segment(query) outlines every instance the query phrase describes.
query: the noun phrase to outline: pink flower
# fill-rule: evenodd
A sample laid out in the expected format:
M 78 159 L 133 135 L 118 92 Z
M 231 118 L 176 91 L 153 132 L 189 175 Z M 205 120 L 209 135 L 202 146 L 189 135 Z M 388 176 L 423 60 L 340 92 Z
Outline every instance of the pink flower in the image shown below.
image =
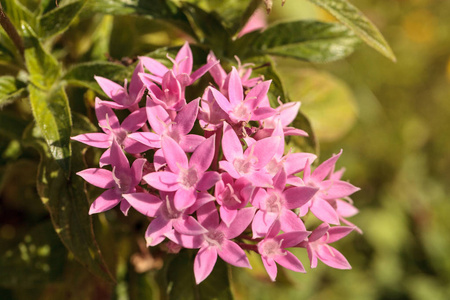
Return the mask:
M 249 146 L 244 152 L 238 137 L 230 125 L 224 122 L 224 128 L 222 142 L 222 147 L 224 156 L 226 159 L 219 162 L 219 167 L 229 173 L 231 177 L 237 179 L 244 177 L 255 186 L 260 187 L 272 186 L 272 176 L 267 173 L 264 168 L 275 154 L 280 138 L 278 137 L 270 137 L 258 141 Z
M 346 258 L 336 249 L 328 245 L 329 244 L 341 239 L 355 229 L 354 227 L 339 226 L 331 227 L 324 222 L 313 231 L 307 241 L 302 242 L 300 246 L 306 247 L 311 264 L 311 268 L 316 268 L 318 259 L 327 265 L 334 268 L 341 269 L 352 269 Z
M 150 185 L 158 190 L 170 192 L 175 191 L 174 203 L 175 207 L 179 210 L 186 208 L 194 204 L 197 196 L 197 191 L 205 191 L 212 187 L 220 178 L 219 173 L 212 171 L 207 171 L 212 161 L 214 153 L 214 136 L 207 139 L 194 151 L 189 161 L 185 153 L 182 149 L 172 138 L 166 136 L 162 138 L 161 144 L 165 159 L 170 170 L 160 172 L 156 172 L 145 175 L 144 180 Z
M 310 231 L 296 231 L 277 235 L 280 231 L 280 222 L 276 221 L 271 227 L 265 238 L 257 245 L 259 254 L 260 254 L 265 268 L 272 281 L 275 281 L 277 273 L 277 268 L 276 263 L 277 263 L 284 267 L 293 271 L 305 273 L 304 267 L 298 258 L 288 251 L 286 249 L 297 245 L 309 235 Z
M 194 272 L 197 285 L 204 280 L 211 272 L 216 262 L 218 256 L 228 263 L 238 267 L 244 267 L 251 268 L 247 257 L 243 249 L 231 240 L 241 234 L 248 226 L 252 220 L 255 209 L 250 207 L 245 208 L 240 210 L 234 220 L 229 227 L 224 223 L 220 221 L 215 204 L 211 202 L 206 204 L 197 210 L 197 218 L 201 225 L 209 231 L 201 235 L 193 236 L 184 235 L 173 231 L 165 235 L 171 240 L 186 248 L 201 248 L 194 260 Z
M 145 159 L 136 159 L 130 168 L 128 161 L 117 142 L 113 141 L 111 148 L 112 171 L 104 169 L 94 168 L 84 170 L 76 173 L 88 182 L 93 185 L 107 190 L 100 195 L 92 204 L 89 211 L 89 214 L 104 212 L 114 207 L 120 203 L 120 207 L 123 213 L 127 215 L 130 205 L 123 197 L 124 194 L 132 193 L 136 191 L 136 187 L 141 180 L 143 167 L 146 161 Z
M 127 84 L 126 79 L 123 87 L 108 79 L 98 76 L 94 76 L 97 82 L 108 97 L 115 101 L 114 102 L 108 101 L 101 101 L 100 99 L 100 104 L 116 109 L 124 109 L 128 108 L 133 111 L 138 108 L 138 104 L 144 94 L 145 88 L 143 84 L 138 75 L 140 73 L 144 72 L 142 65 L 139 61 L 133 73 L 131 81 L 129 87 L 129 91 L 127 91 Z

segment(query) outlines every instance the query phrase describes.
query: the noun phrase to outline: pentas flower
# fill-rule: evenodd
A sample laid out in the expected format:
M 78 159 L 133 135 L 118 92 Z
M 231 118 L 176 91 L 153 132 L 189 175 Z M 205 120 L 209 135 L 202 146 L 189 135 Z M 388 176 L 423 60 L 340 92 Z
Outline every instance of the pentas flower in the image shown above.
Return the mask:
M 110 107 L 102 105 L 100 99 L 96 98 L 95 105 L 95 111 L 100 127 L 105 133 L 91 133 L 81 134 L 70 138 L 72 139 L 97 148 L 109 148 L 114 140 L 115 141 L 128 152 L 136 154 L 148 150 L 148 147 L 137 141 L 129 138 L 129 134 L 143 127 L 146 121 L 146 114 L 145 109 L 139 109 L 131 113 L 120 125 L 118 118 Z M 111 163 L 109 149 L 102 155 L 101 162 L 103 165 Z
M 280 139 L 279 137 L 271 137 L 260 140 L 254 143 L 244 151 L 238 137 L 231 126 L 224 122 L 224 125 L 222 143 L 223 154 L 226 159 L 219 162 L 220 168 L 228 173 L 233 178 L 238 179 L 242 177 L 247 179 L 253 185 L 257 187 L 266 187 L 272 185 L 272 176 L 265 171 L 264 168 L 272 158 L 274 155 Z
M 196 207 L 193 207 L 188 210 L 184 209 L 179 210 L 174 207 L 174 192 L 164 192 L 160 191 L 161 198 L 155 196 L 147 193 L 134 193 L 123 195 L 133 208 L 146 216 L 156 218 L 150 222 L 145 234 L 145 238 L 148 246 L 155 246 L 161 243 L 165 238 L 165 234 L 169 233 L 172 229 L 179 233 L 189 235 L 198 235 L 208 232 L 204 227 L 199 224 L 197 220 L 193 218 L 190 214 L 198 208 L 208 202 L 214 201 L 214 197 L 206 193 L 200 193 L 197 198 Z
M 166 136 L 162 138 L 161 144 L 165 159 L 169 167 L 168 171 L 156 172 L 145 175 L 143 178 L 148 184 L 157 189 L 169 192 L 176 191 L 174 198 L 174 204 L 177 209 L 182 209 L 193 205 L 197 197 L 197 191 L 206 191 L 212 187 L 220 178 L 218 173 L 213 171 L 207 171 L 212 161 L 214 153 L 214 141 L 215 135 L 204 141 L 193 153 L 189 161 L 185 153 L 179 145 L 171 138 Z
M 207 64 L 192 72 L 194 58 L 187 42 L 172 61 L 174 67 L 168 68 L 152 58 L 141 57 L 128 87 L 126 81 L 123 87 L 105 78 L 96 77 L 97 82 L 112 101 L 95 100 L 95 112 L 102 132 L 81 134 L 71 139 L 106 150 L 100 158 L 100 166 L 111 165 L 106 168 L 91 168 L 77 173 L 88 182 L 105 190 L 91 205 L 89 214 L 102 212 L 119 205 L 125 216 L 131 207 L 150 220 L 145 235 L 147 246 L 157 246 L 163 243 L 166 252 L 177 253 L 184 248 L 199 249 L 194 262 L 194 272 L 197 285 L 210 275 L 218 256 L 234 266 L 251 268 L 245 251 L 253 251 L 260 255 L 271 280 L 276 280 L 277 264 L 294 271 L 305 272 L 302 264 L 287 248 L 306 248 L 313 268 L 319 259 L 333 268 L 348 269 L 350 265 L 340 252 L 328 245 L 354 231 L 362 231 L 345 219 L 358 213 L 349 196 L 359 189 L 342 179 L 343 170 L 335 171 L 335 164 L 341 153 L 335 155 L 312 170 L 312 162 L 317 159 L 317 155 L 285 149 L 285 137 L 289 135 L 306 136 L 306 132 L 289 126 L 297 117 L 300 103 L 280 103 L 276 109 L 270 106 L 268 95 L 271 82 L 252 76 L 252 68 L 237 58 L 238 66 L 227 73 L 211 51 Z M 185 88 L 208 71 L 215 81 L 197 95 L 186 98 Z M 309 212 L 322 223 L 310 234 L 302 219 Z M 126 108 L 130 112 L 121 123 L 113 110 Z M 131 166 L 125 153 L 134 161 Z M 329 227 L 341 223 L 349 225 Z M 143 65 L 150 72 L 145 74 Z
M 210 202 L 201 207 L 197 211 L 197 218 L 201 225 L 208 230 L 208 232 L 197 236 L 189 236 L 173 231 L 165 235 L 170 239 L 186 248 L 200 249 L 195 258 L 194 263 L 194 272 L 197 285 L 204 280 L 211 272 L 216 262 L 218 255 L 226 262 L 234 266 L 251 268 L 249 261 L 243 249 L 237 244 L 231 240 L 240 235 L 248 226 L 251 222 L 254 214 L 255 209 L 250 207 L 244 208 L 239 211 L 234 220 L 229 226 L 220 221 L 215 205 Z
M 193 55 L 188 43 L 186 42 L 181 48 L 177 54 L 175 60 L 171 59 L 168 55 L 168 58 L 172 61 L 173 65 L 172 70 L 173 74 L 180 83 L 183 88 L 190 85 L 198 79 L 207 72 L 213 66 L 219 62 L 209 62 L 205 65 L 198 69 L 194 72 L 192 72 L 193 66 Z M 162 84 L 162 79 L 166 73 L 170 70 L 165 66 L 156 60 L 149 57 L 138 57 L 147 70 L 149 70 L 151 74 L 143 75 L 147 78 L 159 84 Z
M 210 87 L 214 98 L 223 111 L 228 114 L 229 120 L 233 123 L 244 122 L 248 122 L 251 120 L 261 120 L 269 117 L 275 114 L 275 110 L 267 106 L 259 107 L 259 105 L 266 96 L 270 86 L 271 81 L 265 81 L 258 84 L 249 91 L 244 98 L 243 86 L 237 70 L 234 67 L 229 75 L 228 90 L 228 99 L 220 92 L 214 88 Z
M 147 101 L 146 107 L 148 120 L 155 133 L 149 132 L 139 132 L 129 135 L 129 137 L 146 145 L 153 148 L 160 148 L 160 141 L 162 136 L 168 136 L 178 143 L 185 152 L 193 152 L 205 139 L 205 137 L 194 134 L 188 134 L 192 129 L 196 120 L 199 107 L 199 99 L 195 99 L 183 107 L 177 114 L 174 120 L 172 121 L 168 113 L 164 108 L 149 101 Z
M 277 273 L 277 268 L 276 263 L 286 268 L 296 272 L 301 272 L 305 273 L 304 267 L 298 258 L 290 252 L 285 249 L 290 248 L 295 246 L 305 239 L 309 235 L 310 231 L 294 231 L 278 235 L 281 226 L 279 220 L 273 223 L 264 239 L 257 244 L 258 253 L 260 254 L 264 266 L 268 274 L 272 281 L 275 281 Z
M 262 237 L 266 235 L 270 227 L 276 221 L 280 223 L 281 228 L 284 232 L 299 231 L 305 231 L 306 229 L 302 221 L 292 210 L 301 207 L 313 197 L 319 188 L 305 187 L 292 187 L 286 188 L 286 181 L 287 177 L 284 169 L 281 169 L 273 180 L 273 184 L 274 188 L 263 189 L 259 188 L 252 200 L 252 204 L 259 209 L 252 223 L 253 238 Z
M 145 91 L 145 88 L 140 78 L 139 77 L 139 73 L 145 72 L 143 68 L 142 63 L 139 62 L 136 67 L 133 73 L 131 81 L 129 85 L 129 90 L 127 90 L 127 83 L 126 79 L 123 87 L 112 81 L 106 78 L 98 76 L 94 77 L 97 82 L 108 97 L 115 101 L 114 102 L 108 101 L 100 101 L 101 104 L 115 109 L 129 109 L 132 111 L 138 109 L 138 104 L 142 97 Z
M 136 187 L 142 179 L 142 170 L 146 160 L 144 159 L 136 159 L 130 168 L 128 160 L 117 142 L 113 141 L 111 148 L 112 171 L 105 169 L 91 168 L 76 173 L 88 182 L 93 185 L 107 190 L 100 195 L 92 204 L 89 211 L 89 214 L 104 212 L 114 207 L 120 203 L 120 208 L 126 216 L 131 205 L 123 198 L 124 194 L 132 193 L 136 191 Z
M 335 155 L 320 165 L 311 173 L 310 164 L 309 162 L 305 167 L 303 177 L 304 184 L 308 186 L 315 187 L 320 189 L 317 193 L 311 200 L 307 206 L 303 207 L 301 214 L 302 216 L 306 213 L 305 209 L 309 208 L 310 211 L 319 219 L 329 224 L 340 225 L 339 217 L 334 207 L 328 201 L 340 198 L 347 197 L 360 189 L 347 182 L 334 179 L 324 180 L 330 174 L 334 168 L 336 162 L 342 153 L 342 150 L 339 154 Z
M 327 265 L 334 268 L 341 269 L 352 269 L 346 258 L 337 250 L 329 244 L 341 239 L 355 229 L 354 227 L 340 226 L 331 227 L 327 224 L 323 223 L 316 228 L 311 234 L 307 240 L 302 242 L 300 246 L 307 248 L 308 255 L 311 262 L 311 268 L 316 268 L 318 259 Z

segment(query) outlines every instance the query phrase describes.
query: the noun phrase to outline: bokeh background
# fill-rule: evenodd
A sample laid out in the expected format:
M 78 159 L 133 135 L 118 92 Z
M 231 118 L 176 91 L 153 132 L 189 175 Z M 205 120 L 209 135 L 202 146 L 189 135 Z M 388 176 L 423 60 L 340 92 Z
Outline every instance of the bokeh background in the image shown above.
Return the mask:
M 337 243 L 337 248 L 346 256 L 353 267 L 351 271 L 334 270 L 320 263 L 315 270 L 306 266 L 307 275 L 283 270 L 273 284 L 255 258 L 253 271 L 232 269 L 233 289 L 238 299 L 377 299 L 450 299 L 450 170 L 450 18 L 450 1 L 430 0 L 393 0 L 387 1 L 361 0 L 353 3 L 375 23 L 392 47 L 398 59 L 395 64 L 364 44 L 347 59 L 329 64 L 318 65 L 277 58 L 276 63 L 292 100 L 302 101 L 302 110 L 310 119 L 320 144 L 321 161 L 343 149 L 338 165 L 346 168 L 345 178 L 362 189 L 352 197 L 361 212 L 350 220 L 362 229 L 363 235 L 354 233 Z M 183 35 L 157 22 L 127 16 L 77 20 L 60 40 L 59 55 L 65 64 L 94 58 L 105 59 L 104 53 L 117 60 L 146 53 L 160 46 L 180 45 Z M 36 193 L 35 182 L 37 153 L 4 139 L 0 143 L 2 148 L 0 186 L 1 207 L 0 214 L 0 252 L 4 253 L 31 232 L 36 236 L 47 228 L 33 226 L 48 216 Z M 93 296 L 102 297 L 102 291 L 91 284 L 90 276 L 65 276 L 72 284 L 59 283 L 44 291 L 43 299 L 67 299 Z M 268 23 L 297 19 L 318 19 L 332 21 L 332 17 L 305 1 L 287 0 L 283 9 L 279 1 L 275 0 L 272 14 L 268 18 Z M 1 299 L 28 299 L 38 287 L 24 285 L 23 291 L 0 290 Z M 123 291 L 132 287 L 125 283 L 131 278 L 123 278 L 117 287 L 115 299 L 126 299 Z M 96 218 L 96 229 L 101 231 L 102 226 L 116 217 L 111 215 Z M 29 112 L 25 103 L 17 102 L 14 108 L 26 117 Z M 17 246 L 25 261 L 30 254 L 25 242 Z M 132 254 L 138 246 L 119 244 L 120 251 Z M 88 98 L 92 96 L 74 88 L 68 95 Z M 301 249 L 296 253 L 307 266 L 306 252 Z M 0 280 L 8 280 L 8 270 L 0 270 Z M 59 259 L 67 255 L 64 249 L 52 258 Z M 106 260 L 115 260 L 114 255 L 105 251 Z M 145 281 L 150 279 L 135 274 L 134 280 Z M 82 274 L 83 270 L 73 261 L 73 268 Z M 133 234 L 142 233 L 144 228 L 135 228 Z M 119 280 L 121 266 L 127 266 L 128 262 L 119 262 Z M 4 168 L 14 168 L 14 173 L 6 172 Z M 53 242 L 60 243 L 55 235 Z M 32 5 L 32 0 L 23 2 Z M 131 234 L 124 231 L 123 236 Z
M 286 81 L 292 98 L 302 101 L 302 109 L 310 119 L 320 142 L 320 156 L 322 160 L 343 148 L 343 154 L 337 164 L 346 168 L 345 178 L 362 189 L 351 198 L 361 212 L 350 220 L 363 229 L 363 235 L 354 234 L 337 243 L 352 265 L 352 271 L 333 270 L 322 264 L 304 274 L 287 273 L 285 286 L 273 287 L 273 291 L 267 293 L 266 284 L 243 284 L 240 290 L 245 296 L 258 295 L 255 299 L 272 299 L 279 293 L 285 293 L 289 299 L 450 299 L 450 186 L 450 36 L 449 1 L 423 0 L 404 0 L 378 1 L 362 0 L 353 3 L 375 23 L 390 44 L 398 60 L 394 64 L 364 45 L 346 60 L 324 65 L 303 64 L 292 60 L 277 60 L 280 72 Z M 286 1 L 284 8 L 274 5 L 275 12 L 269 20 L 275 22 L 281 19 L 316 18 L 327 20 L 333 19 L 321 10 L 303 1 Z

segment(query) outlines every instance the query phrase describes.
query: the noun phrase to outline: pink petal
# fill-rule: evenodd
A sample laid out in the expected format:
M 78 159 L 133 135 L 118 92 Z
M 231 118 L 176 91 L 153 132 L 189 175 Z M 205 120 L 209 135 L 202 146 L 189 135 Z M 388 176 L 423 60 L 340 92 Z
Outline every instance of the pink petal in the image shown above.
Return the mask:
M 268 188 L 272 187 L 272 175 L 268 174 L 261 171 L 260 172 L 256 172 L 246 175 L 245 176 L 246 179 L 251 182 L 252 185 L 256 187 L 263 187 Z
M 278 136 L 274 136 L 276 137 L 271 137 L 256 141 L 252 146 L 246 149 L 244 155 L 248 155 L 251 151 L 251 147 L 253 147 L 253 155 L 257 157 L 258 159 L 257 163 L 254 164 L 255 168 L 260 169 L 267 165 L 274 156 L 281 138 Z
M 203 173 L 208 169 L 212 162 L 214 156 L 215 150 L 215 134 L 207 139 L 201 144 L 199 145 L 193 153 L 190 159 L 189 164 L 190 167 L 195 166 L 199 175 Z
M 332 157 L 321 164 L 315 169 L 311 176 L 316 182 L 320 182 L 328 176 L 334 168 L 337 161 L 342 153 L 342 149 L 337 155 L 333 155 Z
M 129 215 L 128 214 L 128 212 L 131 207 L 131 206 L 126 200 L 122 199 L 120 202 L 120 209 L 125 216 Z
M 196 189 L 200 191 L 206 191 L 208 190 L 215 185 L 215 183 L 219 181 L 220 179 L 220 174 L 214 171 L 206 171 L 199 180 L 196 186 Z
M 334 226 L 336 227 L 332 227 L 328 230 L 328 234 L 325 240 L 326 243 L 329 244 L 341 239 L 348 235 L 351 232 L 355 229 L 354 227 L 342 226 Z
M 136 141 L 151 148 L 152 149 L 159 148 L 161 147 L 161 143 L 160 136 L 152 132 L 136 132 L 128 135 L 128 138 Z
M 231 73 L 229 74 L 228 93 L 229 100 L 231 104 L 232 108 L 237 106 L 243 102 L 243 89 L 240 77 L 236 69 L 236 68 L 233 67 Z
M 176 56 L 175 60 L 178 65 L 179 66 L 174 66 L 174 69 L 176 69 L 176 74 L 179 74 L 184 73 L 189 75 L 192 71 L 193 63 L 193 57 L 192 52 L 187 41 L 185 43 L 179 51 Z
M 264 98 L 267 94 L 269 90 L 271 82 L 271 80 L 269 80 L 260 83 L 251 89 L 246 96 L 245 99 L 246 106 L 250 108 L 253 111 L 258 107 L 260 103 Z M 275 114 L 276 111 L 272 109 L 273 113 L 271 114 Z M 265 108 L 269 108 L 271 107 L 267 107 Z
M 220 227 L 221 229 L 225 234 L 225 235 L 228 239 L 232 239 L 240 235 L 249 226 L 252 221 L 255 214 L 256 208 L 252 207 L 247 207 L 238 211 L 238 212 L 232 223 L 231 223 L 229 227 L 223 226 Z
M 186 210 L 187 215 L 188 214 L 191 214 L 204 205 L 209 202 L 213 202 L 215 200 L 214 196 L 213 196 L 207 192 L 200 192 L 198 193 L 197 194 L 197 198 L 194 204 Z
M 283 209 L 283 213 L 280 217 L 281 223 L 281 228 L 284 232 L 299 231 L 307 231 L 303 222 L 295 213 L 290 210 Z
M 283 168 L 274 176 L 273 181 L 273 185 L 275 189 L 281 192 L 285 189 L 286 185 L 286 181 L 287 177 L 284 168 Z
M 288 250 L 285 255 L 276 257 L 275 260 L 277 263 L 286 268 L 293 271 L 298 272 L 306 273 L 306 272 L 302 264 L 298 258 L 290 252 Z
M 152 73 L 160 77 L 163 77 L 165 73 L 169 70 L 168 68 L 158 61 L 152 58 L 148 57 L 140 56 L 139 59 L 147 70 L 148 70 Z
M 160 208 L 163 203 L 161 199 L 151 194 L 145 193 L 131 193 L 121 195 L 129 202 L 132 207 L 142 214 L 151 217 L 155 217 L 157 212 Z
M 151 222 L 148 227 L 146 231 L 145 236 L 147 244 L 147 248 L 149 246 L 155 246 L 162 242 L 165 238 L 165 234 L 171 231 L 172 229 L 172 221 L 170 220 L 166 220 L 166 219 L 162 217 L 158 217 L 152 221 Z
M 303 170 L 305 167 L 307 161 L 311 162 L 315 160 L 317 157 L 316 155 L 309 153 L 294 153 L 287 155 L 285 165 L 286 173 L 289 175 L 297 173 Z
M 152 101 L 150 97 L 148 97 L 146 102 L 146 106 L 147 118 L 149 122 L 151 127 L 157 134 L 162 135 L 165 130 L 168 125 L 167 125 L 171 120 L 168 113 L 167 112 L 161 105 L 156 104 Z
M 112 162 L 112 165 L 116 167 L 120 170 L 129 170 L 130 166 L 128 160 L 122 150 L 122 149 L 114 139 L 113 141 L 110 150 L 110 158 Z
M 98 103 L 103 106 L 106 107 L 114 109 L 121 110 L 127 108 L 122 104 L 120 104 L 116 102 L 112 101 L 108 101 L 98 100 Z
M 145 108 L 140 108 L 127 116 L 122 123 L 122 128 L 129 132 L 134 132 L 144 126 L 147 120 L 147 116 Z
M 299 244 L 307 238 L 310 233 L 309 231 L 303 231 L 305 230 L 301 231 L 296 231 L 285 233 L 282 234 L 275 237 L 276 242 L 277 241 L 281 241 L 281 248 L 289 248 L 297 246 Z
M 124 102 L 123 102 L 127 97 L 127 95 L 123 87 L 116 83 L 108 79 L 98 76 L 94 76 L 95 79 L 107 96 L 115 101 L 120 104 L 124 104 Z
M 226 172 L 232 177 L 236 179 L 242 178 L 241 177 L 241 176 L 235 169 L 233 165 L 228 161 L 220 161 L 219 163 L 219 167 L 220 169 L 225 171 Z
M 158 149 L 155 153 L 154 155 L 153 162 L 155 170 L 158 171 L 165 165 L 166 165 L 166 161 L 163 155 L 162 149 Z
M 255 215 L 253 220 L 252 225 L 253 238 L 264 237 L 268 232 L 270 228 L 270 226 L 274 224 L 276 219 L 277 219 L 277 215 L 273 213 L 268 213 L 261 211 L 257 211 Z M 278 231 L 276 234 L 280 231 L 278 229 Z
M 327 223 L 335 225 L 339 225 L 340 224 L 338 215 L 337 214 L 334 208 L 325 200 L 316 197 L 313 201 L 311 206 L 310 209 L 313 214 L 319 219 Z
M 148 150 L 154 148 L 149 146 L 142 143 L 133 139 L 130 139 L 128 135 L 127 138 L 124 140 L 122 145 L 125 152 L 132 154 L 139 154 L 144 152 Z
M 331 184 L 331 187 L 321 196 L 326 200 L 336 199 L 350 196 L 352 194 L 360 190 L 360 188 L 356 187 L 349 183 L 344 181 L 330 181 L 327 180 L 322 182 L 324 183 L 322 184 L 327 185 L 329 181 Z
M 194 151 L 201 143 L 205 141 L 205 137 L 194 134 L 188 134 L 190 135 L 183 136 L 180 141 L 179 144 L 183 151 L 190 153 Z
M 285 207 L 289 209 L 295 209 L 300 207 L 307 203 L 316 194 L 318 190 L 318 188 L 316 188 L 304 186 L 305 187 L 293 187 L 286 189 L 283 193 L 283 195 L 286 201 L 285 203 Z
M 277 274 L 277 267 L 275 261 L 272 260 L 271 262 L 265 257 L 262 256 L 262 261 L 265 268 L 269 276 L 272 281 L 275 281 Z
M 298 113 L 300 106 L 301 102 L 290 102 L 280 106 L 280 119 L 282 122 L 283 127 L 285 127 L 294 121 Z
M 276 112 L 277 111 L 270 107 L 262 107 L 255 109 L 252 113 L 251 120 L 259 121 L 270 117 L 274 115 Z
M 99 98 L 95 98 L 95 111 L 99 126 L 101 127 L 104 132 L 110 134 L 110 127 L 114 130 L 120 129 L 120 124 L 118 118 L 110 107 L 103 105 L 103 100 L 102 102 Z
M 185 248 L 193 249 L 200 248 L 200 247 L 204 242 L 202 235 L 196 235 L 194 236 L 181 234 L 173 230 L 169 232 L 164 235 L 172 241 L 180 245 Z
M 201 227 L 200 223 L 191 216 L 181 219 L 177 219 L 173 221 L 173 226 L 176 231 L 182 234 L 191 235 L 198 235 L 209 232 L 209 231 L 202 226 Z
M 139 184 L 142 179 L 143 169 L 144 166 L 147 161 L 147 160 L 143 158 L 138 158 L 140 159 L 136 159 L 133 163 L 131 169 L 132 185 L 135 186 Z
M 205 278 L 209 276 L 212 271 L 217 260 L 217 253 L 216 248 L 212 247 L 205 248 L 201 248 L 196 256 L 194 260 L 194 272 L 197 285 L 205 279 Z
M 207 228 L 208 230 L 215 229 L 219 226 L 219 215 L 216 208 L 215 204 L 212 202 L 208 202 L 197 210 L 197 219 L 203 227 Z
M 195 121 L 197 117 L 199 106 L 199 98 L 198 98 L 194 100 L 193 100 L 183 107 L 179 112 L 176 117 L 174 121 L 175 124 L 173 125 L 174 129 L 182 135 L 187 135 L 192 129 L 194 125 Z
M 108 170 L 104 169 L 94 168 L 89 168 L 91 169 L 86 169 L 81 171 L 77 173 L 76 174 L 81 177 L 86 181 L 95 186 L 105 189 L 113 188 L 115 185 L 115 183 L 112 176 L 112 172 Z
M 174 198 L 174 205 L 176 209 L 181 211 L 182 210 L 187 208 L 191 206 L 195 203 L 196 197 L 196 193 L 194 189 L 189 189 L 179 188 L 176 192 Z
M 328 224 L 324 223 L 323 223 L 317 227 L 311 234 L 309 238 L 309 242 L 313 242 L 317 240 L 326 234 L 330 227 Z
M 188 84 L 191 84 L 197 80 L 198 79 L 215 66 L 218 65 L 219 65 L 219 61 L 209 61 L 209 62 L 201 67 L 195 71 L 190 75 L 190 83 Z M 214 79 L 214 76 L 213 77 Z
M 143 92 L 143 88 L 144 86 L 139 76 L 139 73 L 143 73 L 144 71 L 143 66 L 141 61 L 139 61 L 132 75 L 131 81 L 129 87 L 129 94 L 133 99 L 133 100 L 137 101 L 141 100 Z M 140 93 L 140 98 L 139 96 Z
M 226 97 L 220 92 L 214 88 L 210 87 L 210 90 L 212 94 L 215 101 L 224 112 L 228 113 L 232 111 L 233 109 L 232 105 L 230 103 Z
M 114 189 L 109 189 L 101 194 L 95 201 L 91 204 L 89 212 L 90 215 L 97 213 L 100 213 L 108 210 L 114 207 L 119 204 L 121 197 L 116 193 Z
M 185 153 L 181 148 L 178 143 L 177 143 L 171 138 L 167 136 L 163 136 L 161 142 L 161 147 L 163 151 L 166 161 L 171 171 L 177 174 L 180 172 L 180 167 L 184 169 L 188 169 L 188 161 L 187 157 Z
M 316 268 L 317 266 L 318 261 L 316 253 L 309 244 L 307 247 L 307 249 L 308 257 L 310 261 L 310 267 L 312 268 Z
M 235 218 L 237 214 L 238 211 L 233 209 L 234 210 L 228 209 L 224 206 L 220 206 L 219 210 L 221 219 L 228 228 Z
M 177 180 L 178 180 L 178 175 L 171 172 L 164 171 L 162 172 L 154 172 L 143 176 L 143 178 L 148 184 L 157 189 L 164 191 L 175 191 L 179 189 L 180 187 Z
M 217 251 L 219 256 L 226 262 L 237 267 L 243 267 L 250 268 L 251 270 L 251 266 L 247 257 L 243 249 L 241 248 L 235 243 L 231 241 L 227 240 L 225 240 L 221 246 Z
M 328 245 L 324 246 L 319 246 L 319 247 L 316 253 L 318 258 L 324 263 L 329 266 L 338 269 L 351 269 L 351 267 L 348 261 L 347 260 L 339 251 L 332 247 Z
M 81 134 L 70 138 L 72 139 L 90 146 L 98 148 L 109 148 L 111 143 L 111 136 L 107 134 L 103 133 L 89 133 L 85 134 Z
M 346 201 L 337 199 L 339 200 L 336 200 L 336 210 L 339 215 L 343 217 L 350 217 L 355 215 L 359 212 L 357 208 L 356 208 L 351 204 Z

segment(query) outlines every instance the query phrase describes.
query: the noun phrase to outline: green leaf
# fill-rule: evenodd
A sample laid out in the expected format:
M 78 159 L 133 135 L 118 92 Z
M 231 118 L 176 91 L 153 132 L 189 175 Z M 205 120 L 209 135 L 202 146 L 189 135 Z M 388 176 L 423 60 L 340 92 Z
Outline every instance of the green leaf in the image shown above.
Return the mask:
M 25 86 L 26 85 L 12 76 L 2 76 L 0 79 L 0 110 L 4 106 L 11 103 L 16 100 L 25 97 L 27 93 Z
M 310 122 L 304 114 L 300 110 L 297 116 L 291 125 L 291 126 L 305 131 L 308 133 L 308 137 L 296 136 L 291 136 L 287 137 L 287 149 L 293 148 L 294 152 L 306 152 L 313 153 L 319 156 L 319 145 Z
M 200 37 L 201 43 L 206 44 L 215 53 L 217 57 L 220 57 L 228 55 L 227 51 L 231 42 L 231 37 L 230 35 L 223 26 L 218 18 L 213 14 L 208 13 L 197 6 L 187 3 L 183 3 L 182 9 L 188 18 L 198 37 Z M 235 54 L 230 54 L 231 58 Z
M 8 111 L 0 111 L 0 135 L 11 139 L 20 140 L 23 132 L 26 126 L 26 124 L 24 120 L 17 117 L 12 114 L 7 112 Z
M 174 300 L 180 299 L 187 300 L 213 299 L 224 300 L 233 299 L 233 298 L 230 288 L 228 273 L 228 267 L 226 263 L 220 259 L 218 259 L 211 274 L 200 284 L 196 286 L 193 269 L 193 257 L 188 252 L 190 251 L 182 251 L 171 261 L 167 271 L 169 291 L 169 299 Z
M 110 282 L 115 281 L 103 259 L 94 235 L 91 218 L 88 213 L 89 207 L 85 189 L 85 183 L 83 179 L 75 174 L 85 167 L 83 159 L 83 151 L 85 147 L 82 143 L 75 143 L 73 147 L 74 149 L 70 176 L 67 180 L 67 178 L 53 158 L 40 130 L 38 126 L 29 126 L 25 132 L 23 141 L 26 146 L 32 147 L 38 150 L 41 156 L 41 160 L 39 165 L 37 181 L 37 189 L 43 203 L 49 212 L 52 220 L 53 226 L 63 243 L 79 262 L 85 266 L 90 272 Z M 92 130 L 93 125 L 84 117 L 74 116 L 74 132 L 79 133 Z
M 0 285 L 4 287 L 13 288 L 28 288 L 45 284 L 49 281 L 56 280 L 61 276 L 63 272 L 64 262 L 66 258 L 66 251 L 52 227 L 51 221 L 45 221 L 32 229 L 17 246 L 6 251 L 0 259 Z
M 93 76 L 100 76 L 112 79 L 112 80 L 117 79 L 122 80 L 126 77 L 127 73 L 127 69 L 124 65 L 109 62 L 99 61 L 95 61 L 93 62 L 83 63 L 75 65 L 70 69 L 67 72 L 63 77 L 63 80 L 65 80 L 70 84 L 86 87 L 94 90 L 99 93 L 104 94 L 103 92 L 95 80 Z
M 340 24 L 334 23 L 327 23 L 316 21 L 294 21 L 296 22 L 281 23 L 271 26 L 261 33 L 254 32 L 244 36 L 236 41 L 240 48 L 244 57 L 248 57 L 265 54 L 295 58 L 312 62 L 324 63 L 341 59 L 352 53 L 359 42 L 359 40 L 352 31 Z
M 65 91 L 60 84 L 56 82 L 60 73 L 60 68 L 55 58 L 45 51 L 32 30 L 26 23 L 22 23 L 25 36 L 25 57 L 28 70 L 30 74 L 30 82 L 28 88 L 30 95 L 30 102 L 33 114 L 37 124 L 40 128 L 54 158 L 65 172 L 69 174 L 71 152 L 70 139 L 72 123 L 69 104 Z
M 346 26 L 355 32 L 357 36 L 358 36 L 369 45 L 390 59 L 395 62 L 396 58 L 390 47 L 382 35 L 373 23 L 368 19 L 354 6 L 346 0 L 308 0 L 311 2 L 323 8 Z
M 2 3 L 3 9 L 11 21 L 18 29 L 21 25 L 21 21 L 24 21 L 31 25 L 32 28 L 35 28 L 36 22 L 36 18 L 30 10 L 19 1 L 15 0 L 3 0 Z
M 39 18 L 39 36 L 46 38 L 64 31 L 68 28 L 70 24 L 73 20 L 78 14 L 81 10 L 86 2 L 86 0 L 78 0 L 59 7 L 50 11 Z

